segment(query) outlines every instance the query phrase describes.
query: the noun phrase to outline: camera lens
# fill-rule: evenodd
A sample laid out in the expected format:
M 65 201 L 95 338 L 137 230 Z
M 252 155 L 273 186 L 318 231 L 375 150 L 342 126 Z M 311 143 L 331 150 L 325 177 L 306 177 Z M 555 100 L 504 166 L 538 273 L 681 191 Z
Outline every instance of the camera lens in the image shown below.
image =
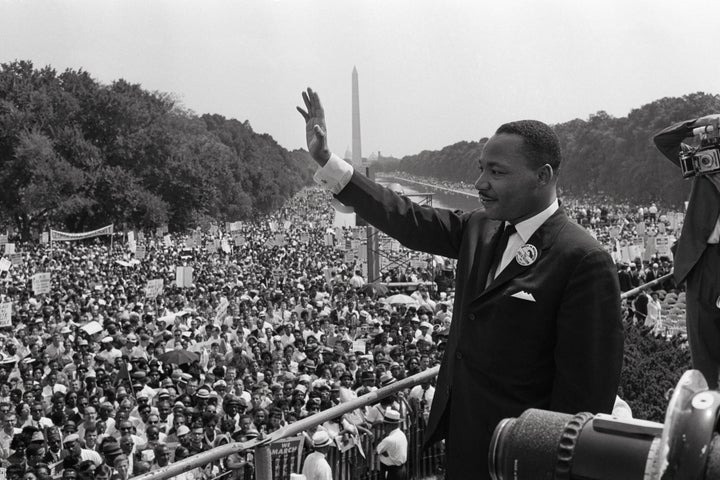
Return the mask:
M 609 416 L 602 420 L 588 413 L 570 415 L 541 410 L 529 409 L 516 419 L 505 419 L 497 426 L 492 438 L 489 453 L 489 467 L 492 480 L 634 480 L 644 478 L 653 442 L 659 442 L 654 430 L 621 423 Z

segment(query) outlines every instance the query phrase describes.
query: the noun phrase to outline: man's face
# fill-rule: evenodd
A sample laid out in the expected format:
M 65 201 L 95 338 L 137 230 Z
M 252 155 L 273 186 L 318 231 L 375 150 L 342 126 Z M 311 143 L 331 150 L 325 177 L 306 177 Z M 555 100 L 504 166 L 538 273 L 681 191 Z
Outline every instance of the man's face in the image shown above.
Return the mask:
M 518 135 L 510 134 L 499 134 L 492 137 L 484 147 L 479 160 L 480 176 L 474 185 L 478 190 L 480 199 L 488 216 L 493 219 L 508 221 L 516 223 L 530 217 L 537 207 L 539 185 L 537 171 L 532 168 L 523 151 L 523 138 Z

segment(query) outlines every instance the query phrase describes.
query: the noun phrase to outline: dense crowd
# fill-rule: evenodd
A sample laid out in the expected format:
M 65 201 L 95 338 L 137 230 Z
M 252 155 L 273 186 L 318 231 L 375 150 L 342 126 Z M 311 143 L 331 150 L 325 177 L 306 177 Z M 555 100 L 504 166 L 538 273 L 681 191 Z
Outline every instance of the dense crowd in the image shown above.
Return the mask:
M 0 328 L 0 418 L 0 461 L 11 479 L 81 478 L 129 478 L 223 444 L 264 436 L 292 422 L 439 364 L 452 313 L 452 277 L 442 265 L 393 264 L 383 275 L 385 281 L 406 282 L 403 300 L 387 301 L 394 292 L 366 282 L 358 253 L 347 253 L 354 231 L 335 228 L 327 194 L 317 189 L 306 189 L 271 218 L 167 237 L 163 232 L 134 232 L 135 243 L 146 251 L 138 260 L 122 235 L 48 245 L 16 243 L 21 258 L 3 272 L 0 288 L 3 303 L 12 302 L 11 326 Z M 333 441 L 347 445 L 356 436 L 386 422 L 389 414 L 399 416 L 398 423 L 427 416 L 435 389 L 430 382 L 317 427 Z M 252 452 L 244 452 L 185 474 L 190 478 L 211 478 L 226 473 L 237 479 L 252 478 Z M 654 264 L 670 262 L 659 258 L 636 265 L 633 287 L 657 274 Z M 38 272 L 51 273 L 50 293 L 34 294 L 31 279 Z M 176 285 L 177 267 L 193 267 L 191 282 L 182 288 Z M 149 281 L 162 279 L 164 287 L 156 297 L 146 289 Z M 303 435 L 308 448 L 318 447 L 316 431 Z M 577 215 L 584 207 L 569 205 Z
M 270 220 L 238 225 L 231 235 L 222 228 L 168 238 L 136 232 L 137 245 L 146 247 L 144 258 L 138 261 L 118 234 L 112 243 L 103 237 L 77 242 L 55 242 L 51 245 L 15 244 L 22 259 L 3 273 L 2 302 L 12 302 L 12 327 L 1 328 L 2 360 L 0 364 L 0 458 L 10 478 L 128 478 L 230 441 L 245 441 L 436 364 L 442 355 L 442 334 L 449 324 L 452 298 L 432 298 L 426 285 L 417 287 L 409 304 L 393 305 L 382 300 L 392 293 L 366 283 L 357 264 L 349 261 L 343 246 L 354 232 L 332 228 L 332 213 L 324 192 L 307 189 Z M 376 407 L 323 426 L 335 437 L 353 435 L 383 421 L 385 411 Z M 250 452 L 187 474 L 209 478 L 229 470 L 237 479 L 252 476 Z M 433 387 L 427 384 L 396 400 L 395 409 L 404 415 L 428 413 Z M 384 276 L 411 282 L 433 277 L 430 269 L 396 266 Z M 51 293 L 34 294 L 30 277 L 39 272 L 51 273 Z M 192 282 L 182 289 L 175 285 L 177 266 L 193 267 Z M 165 287 L 156 298 L 147 298 L 147 282 L 162 279 Z M 216 248 L 220 236 L 230 241 L 226 248 Z M 306 433 L 309 447 L 313 432 Z

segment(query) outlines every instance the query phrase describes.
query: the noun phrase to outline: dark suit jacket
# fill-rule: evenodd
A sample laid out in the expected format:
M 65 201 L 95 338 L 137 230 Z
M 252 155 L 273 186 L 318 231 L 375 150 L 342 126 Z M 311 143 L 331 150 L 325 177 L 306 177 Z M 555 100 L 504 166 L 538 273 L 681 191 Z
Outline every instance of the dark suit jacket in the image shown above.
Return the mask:
M 431 442 L 446 437 L 448 479 L 488 478 L 487 455 L 490 439 L 497 422 L 506 417 L 516 417 L 529 407 L 570 412 L 611 412 L 617 390 L 622 359 L 623 339 L 617 270 L 608 253 L 585 231 L 559 210 L 539 228 L 530 241 L 539 251 L 539 259 L 525 268 L 513 260 L 486 289 L 485 285 L 501 223 L 487 218 L 481 210 L 467 213 L 419 206 L 356 173 L 336 198 L 355 209 L 356 213 L 409 248 L 458 259 L 456 288 L 452 322 L 431 411 L 426 439 Z M 535 302 L 511 297 L 521 291 L 534 295 Z

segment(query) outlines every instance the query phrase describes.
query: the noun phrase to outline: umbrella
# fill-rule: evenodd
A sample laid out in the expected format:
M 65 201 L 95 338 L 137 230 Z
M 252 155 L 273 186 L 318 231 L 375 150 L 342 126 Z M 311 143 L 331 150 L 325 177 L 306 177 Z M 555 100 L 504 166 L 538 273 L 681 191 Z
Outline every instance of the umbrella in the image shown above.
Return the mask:
M 413 297 L 403 294 L 397 294 L 386 298 L 385 303 L 392 305 L 400 305 L 413 306 L 417 306 L 417 301 Z
M 177 365 L 190 364 L 194 362 L 199 360 L 199 356 L 195 353 L 182 349 L 175 349 L 163 353 L 158 356 L 158 360 L 159 360 L 166 364 L 173 364 Z
M 360 292 L 364 293 L 365 295 L 373 298 L 386 295 L 388 293 L 388 289 L 386 286 L 376 282 L 372 283 L 368 283 L 360 288 Z

